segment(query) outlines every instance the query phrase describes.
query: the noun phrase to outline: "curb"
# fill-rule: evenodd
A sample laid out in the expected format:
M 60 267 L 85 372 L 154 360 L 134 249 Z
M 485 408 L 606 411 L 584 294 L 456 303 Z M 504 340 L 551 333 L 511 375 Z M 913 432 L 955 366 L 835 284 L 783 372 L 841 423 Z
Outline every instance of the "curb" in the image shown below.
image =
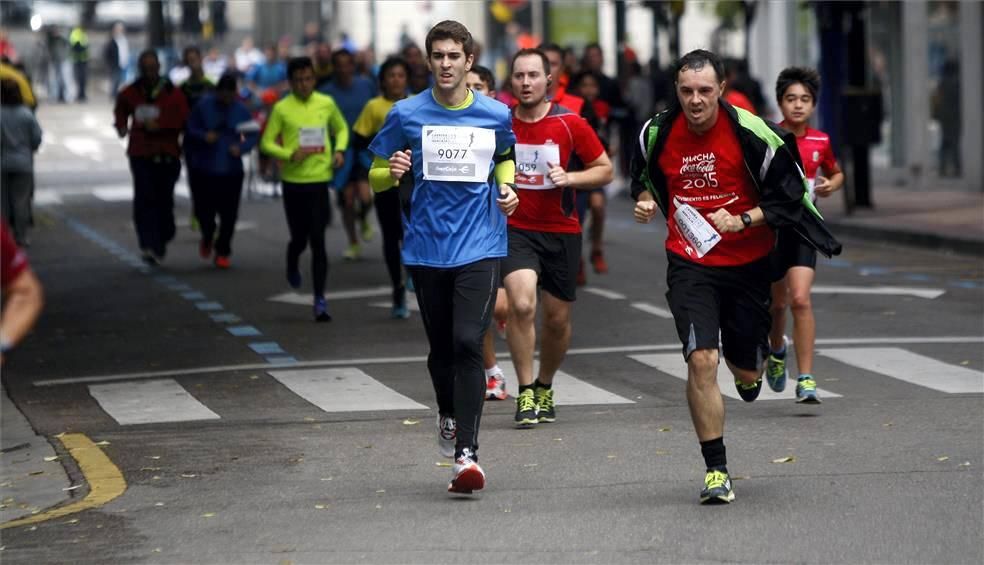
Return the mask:
M 885 242 L 917 247 L 929 250 L 946 251 L 961 254 L 984 257 L 984 242 L 978 240 L 921 232 L 898 230 L 873 226 L 843 223 L 837 221 L 825 220 L 826 225 L 837 235 L 856 237 L 872 237 Z

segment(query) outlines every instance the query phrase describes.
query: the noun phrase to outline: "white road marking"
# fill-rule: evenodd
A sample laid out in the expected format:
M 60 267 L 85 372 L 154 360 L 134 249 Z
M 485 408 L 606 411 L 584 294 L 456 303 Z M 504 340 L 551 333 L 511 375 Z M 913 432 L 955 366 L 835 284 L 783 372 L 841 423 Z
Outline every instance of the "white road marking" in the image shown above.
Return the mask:
M 945 294 L 945 290 L 936 288 L 899 287 L 891 286 L 839 286 L 817 285 L 812 288 L 812 294 L 851 294 L 874 295 L 888 295 L 911 296 L 920 298 L 933 299 Z
M 427 406 L 421 404 L 387 387 L 359 369 L 352 367 L 319 369 L 268 371 L 270 375 L 296 394 L 326 412 L 378 411 L 387 410 L 428 410 Z
M 406 298 L 406 304 L 409 311 L 414 312 L 419 312 L 420 310 L 415 294 L 411 293 L 407 293 Z M 376 308 L 392 309 L 392 302 L 374 302 L 369 305 Z
M 634 401 L 622 397 L 576 378 L 563 371 L 558 371 L 555 375 L 553 383 L 556 405 L 590 405 L 613 404 L 634 404 Z M 514 397 L 518 392 L 518 381 L 513 363 L 508 361 L 498 363 L 507 383 L 507 390 Z M 538 363 L 534 361 L 533 375 L 535 379 L 538 368 Z
M 585 286 L 582 291 L 612 300 L 622 300 L 626 299 L 626 296 L 620 293 L 606 289 L 590 286 Z
M 901 348 L 887 347 L 885 348 L 861 348 L 819 349 L 816 354 L 856 367 L 920 386 L 947 393 L 984 393 L 984 372 L 948 364 Z
M 39 206 L 52 205 L 59 205 L 63 203 L 63 200 L 58 191 L 47 189 L 36 190 L 34 197 L 34 204 Z
M 106 188 L 98 188 L 91 191 L 94 196 L 101 200 L 109 202 L 116 202 L 129 201 L 133 199 L 133 187 L 108 187 Z
M 636 302 L 631 304 L 632 308 L 667 319 L 672 319 L 673 317 L 672 313 L 668 310 L 645 302 Z
M 121 425 L 220 419 L 220 417 L 192 396 L 173 379 L 163 379 L 140 382 L 128 382 L 94 385 L 88 387 L 91 394 L 104 410 Z
M 333 300 L 339 300 L 363 298 L 391 295 L 392 289 L 388 286 L 377 287 L 331 292 L 325 293 L 325 298 L 329 303 Z M 267 299 L 268 301 L 281 302 L 290 304 L 305 305 L 313 305 L 313 296 L 309 293 L 288 292 L 273 296 Z
M 215 373 L 270 369 L 271 365 L 267 363 L 249 363 L 247 364 L 211 366 L 146 372 L 139 372 L 47 379 L 35 381 L 32 386 L 40 387 L 118 381 L 151 379 L 165 377 Z M 817 340 L 818 345 L 914 344 L 984 344 L 984 336 L 931 336 L 927 337 L 885 338 L 834 338 Z M 403 356 L 401 357 L 376 357 L 301 361 L 290 365 L 291 368 L 315 367 L 362 366 L 366 365 L 422 363 L 427 361 L 427 356 Z M 668 344 L 639 344 L 593 348 L 571 349 L 567 355 L 581 355 L 635 353 L 658 351 L 680 351 L 681 346 L 678 342 Z M 682 361 L 682 357 L 678 355 L 678 359 Z
M 67 136 L 62 144 L 73 154 L 99 162 L 103 161 L 103 155 L 102 146 L 96 139 L 86 136 Z
M 654 354 L 630 355 L 629 357 L 645 365 L 655 368 L 661 372 L 685 381 L 688 379 L 688 368 L 681 353 L 675 354 Z M 781 393 L 772 392 L 763 378 L 762 388 L 756 401 L 775 400 L 795 400 L 796 379 L 787 379 L 786 389 Z M 727 397 L 740 400 L 741 398 L 736 389 L 733 375 L 723 362 L 718 370 L 717 380 L 721 393 Z M 842 397 L 841 395 L 833 392 L 818 388 L 818 392 L 821 399 Z

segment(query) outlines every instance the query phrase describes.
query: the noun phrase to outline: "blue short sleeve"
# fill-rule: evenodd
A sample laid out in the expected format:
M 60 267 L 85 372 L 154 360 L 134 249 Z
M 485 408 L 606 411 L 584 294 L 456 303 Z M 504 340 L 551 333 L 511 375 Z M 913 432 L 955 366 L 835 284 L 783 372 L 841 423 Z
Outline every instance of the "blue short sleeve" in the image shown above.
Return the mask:
M 496 154 L 501 155 L 516 144 L 516 138 L 512 128 L 512 121 L 511 116 L 507 111 L 505 114 L 504 121 L 500 123 L 500 127 L 496 130 Z
M 387 115 L 382 126 L 373 139 L 368 150 L 377 156 L 387 160 L 394 152 L 401 150 L 406 147 L 408 144 L 402 125 L 399 109 L 395 106 Z

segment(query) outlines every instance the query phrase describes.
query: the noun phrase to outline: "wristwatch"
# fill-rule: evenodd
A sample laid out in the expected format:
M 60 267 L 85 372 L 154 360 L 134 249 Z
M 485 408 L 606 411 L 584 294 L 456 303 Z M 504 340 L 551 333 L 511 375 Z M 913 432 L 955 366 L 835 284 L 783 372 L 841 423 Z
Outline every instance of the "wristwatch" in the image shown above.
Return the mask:
M 746 228 L 751 227 L 752 223 L 752 219 L 750 215 L 747 213 L 743 213 L 739 216 L 743 224 L 743 229 Z

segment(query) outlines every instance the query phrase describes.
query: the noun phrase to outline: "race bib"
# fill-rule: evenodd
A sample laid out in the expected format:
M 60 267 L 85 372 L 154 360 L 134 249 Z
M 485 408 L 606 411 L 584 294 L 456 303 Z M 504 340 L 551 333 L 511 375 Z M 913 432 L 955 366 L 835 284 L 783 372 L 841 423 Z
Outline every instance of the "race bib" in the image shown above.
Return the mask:
M 160 115 L 160 108 L 155 105 L 147 104 L 142 104 L 137 106 L 134 112 L 134 118 L 137 122 L 142 123 L 153 120 L 157 120 Z
M 549 163 L 560 165 L 559 152 L 559 146 L 555 144 L 534 145 L 524 144 L 515 144 L 516 168 L 515 183 L 517 187 L 524 189 L 539 190 L 550 189 L 555 187 L 548 174 L 549 170 Z
M 677 203 L 676 210 L 673 215 L 681 233 L 689 245 L 696 253 L 698 258 L 703 258 L 715 245 L 721 241 L 721 236 L 709 222 L 702 216 L 698 210 L 688 204 Z
M 314 149 L 323 150 L 325 146 L 326 131 L 326 127 L 302 127 L 299 133 L 299 146 L 303 149 Z
M 812 202 L 816 202 L 816 196 L 815 192 L 816 178 L 806 178 L 806 184 L 808 192 L 809 197 Z
M 424 180 L 462 182 L 486 182 L 488 178 L 489 165 L 494 155 L 496 144 L 494 130 L 471 127 L 443 126 L 434 126 L 424 125 L 422 129 L 422 146 L 423 176 Z

